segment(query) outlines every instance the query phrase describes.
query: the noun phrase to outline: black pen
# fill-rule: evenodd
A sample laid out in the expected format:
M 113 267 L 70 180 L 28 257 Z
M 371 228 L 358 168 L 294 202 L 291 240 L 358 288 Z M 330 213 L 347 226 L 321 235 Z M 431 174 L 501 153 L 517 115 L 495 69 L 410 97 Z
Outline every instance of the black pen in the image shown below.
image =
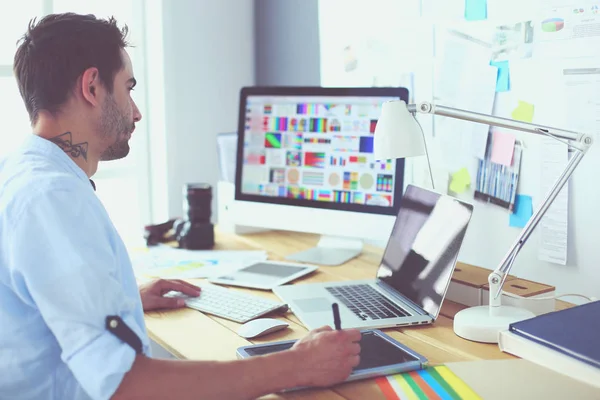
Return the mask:
M 338 304 L 337 303 L 333 303 L 332 305 L 334 321 L 335 329 L 337 330 L 341 330 L 341 322 Z

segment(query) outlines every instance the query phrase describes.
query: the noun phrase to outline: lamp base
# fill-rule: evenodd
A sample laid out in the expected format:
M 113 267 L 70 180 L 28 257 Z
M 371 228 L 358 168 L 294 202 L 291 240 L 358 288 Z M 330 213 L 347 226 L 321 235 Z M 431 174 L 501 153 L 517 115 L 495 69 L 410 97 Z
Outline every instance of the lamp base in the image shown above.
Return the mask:
M 459 336 L 468 340 L 489 343 L 498 343 L 498 332 L 508 330 L 510 324 L 519 321 L 535 317 L 535 314 L 528 310 L 511 306 L 505 306 L 491 307 L 487 305 L 473 307 L 462 310 L 455 315 L 454 322 L 454 332 Z

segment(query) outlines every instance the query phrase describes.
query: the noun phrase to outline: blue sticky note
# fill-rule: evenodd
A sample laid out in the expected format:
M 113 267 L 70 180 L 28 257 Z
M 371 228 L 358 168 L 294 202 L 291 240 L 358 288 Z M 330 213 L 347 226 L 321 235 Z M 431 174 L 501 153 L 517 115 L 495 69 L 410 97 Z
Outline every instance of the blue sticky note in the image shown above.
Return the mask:
M 509 225 L 513 227 L 523 228 L 527 223 L 531 217 L 533 213 L 532 197 L 525 195 L 516 195 L 514 213 L 510 215 Z
M 487 0 L 465 0 L 465 20 L 470 21 L 487 20 Z
M 503 61 L 491 61 L 490 64 L 491 65 L 498 68 L 497 80 L 496 87 L 496 92 L 505 92 L 510 90 L 510 82 L 509 61 L 507 60 Z

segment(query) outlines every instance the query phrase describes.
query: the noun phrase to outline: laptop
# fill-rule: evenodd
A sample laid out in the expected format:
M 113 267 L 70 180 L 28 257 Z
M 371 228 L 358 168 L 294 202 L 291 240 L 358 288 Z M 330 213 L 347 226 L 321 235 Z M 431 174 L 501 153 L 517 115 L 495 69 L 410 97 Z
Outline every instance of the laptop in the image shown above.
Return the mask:
M 278 286 L 272 290 L 287 304 L 303 324 L 309 329 L 333 324 L 332 303 L 338 303 L 343 328 L 376 329 L 391 327 L 433 323 L 439 314 L 473 210 L 473 206 L 458 199 L 409 184 L 402 198 L 399 211 L 376 275 L 375 279 Z

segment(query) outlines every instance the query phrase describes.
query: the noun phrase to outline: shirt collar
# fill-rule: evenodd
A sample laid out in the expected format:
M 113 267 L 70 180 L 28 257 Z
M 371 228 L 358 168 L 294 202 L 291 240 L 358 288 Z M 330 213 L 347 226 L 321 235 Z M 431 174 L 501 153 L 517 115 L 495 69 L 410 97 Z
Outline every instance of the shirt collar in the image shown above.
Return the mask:
M 25 144 L 25 148 L 34 149 L 41 153 L 50 157 L 54 160 L 58 162 L 71 171 L 80 179 L 88 183 L 90 183 L 95 191 L 95 186 L 88 177 L 86 173 L 61 149 L 54 143 L 35 134 L 31 134 L 29 138 L 26 139 Z

